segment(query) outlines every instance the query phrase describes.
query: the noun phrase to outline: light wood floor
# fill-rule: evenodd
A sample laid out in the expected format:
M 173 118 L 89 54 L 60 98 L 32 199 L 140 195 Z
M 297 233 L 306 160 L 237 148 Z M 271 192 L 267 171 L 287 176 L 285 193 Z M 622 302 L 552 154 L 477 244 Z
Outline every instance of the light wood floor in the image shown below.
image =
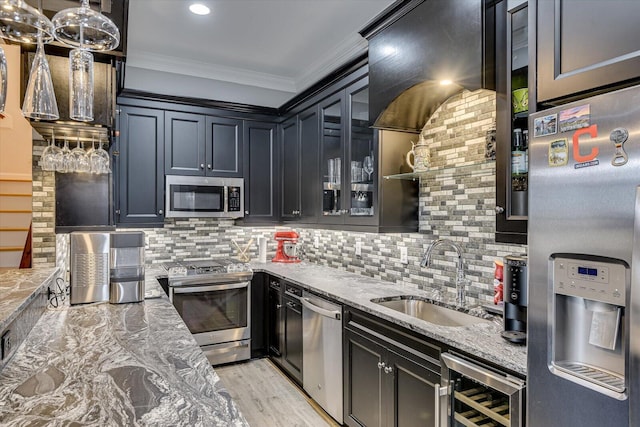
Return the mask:
M 216 372 L 248 422 L 253 427 L 337 427 L 338 425 L 311 400 L 302 390 L 283 374 L 267 359 L 258 359 L 243 363 L 215 367 Z

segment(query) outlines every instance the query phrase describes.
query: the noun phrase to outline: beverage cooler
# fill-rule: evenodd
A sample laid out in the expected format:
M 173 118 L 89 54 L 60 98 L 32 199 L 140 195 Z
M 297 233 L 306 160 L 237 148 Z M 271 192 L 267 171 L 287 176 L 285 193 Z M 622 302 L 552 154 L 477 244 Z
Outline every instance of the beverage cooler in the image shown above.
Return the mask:
M 524 381 L 493 368 L 452 353 L 445 353 L 441 355 L 442 367 L 442 386 L 440 392 L 440 427 L 483 426 L 519 427 L 524 426 L 525 412 L 525 385 Z

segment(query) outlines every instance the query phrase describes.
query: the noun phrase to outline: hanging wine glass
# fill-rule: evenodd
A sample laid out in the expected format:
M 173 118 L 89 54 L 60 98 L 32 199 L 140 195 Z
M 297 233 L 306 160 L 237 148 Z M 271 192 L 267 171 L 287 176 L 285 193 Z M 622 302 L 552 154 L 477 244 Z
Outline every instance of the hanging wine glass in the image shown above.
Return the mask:
M 54 159 L 55 171 L 61 172 L 63 169 L 64 160 L 65 154 L 63 150 L 57 146 L 55 139 L 52 138 L 53 144 L 55 148 L 57 148 L 54 155 Z
M 100 155 L 98 151 L 95 147 L 95 140 L 92 134 L 92 147 L 89 151 L 89 159 L 91 167 L 91 173 L 97 174 L 101 174 L 101 164 L 102 160 Z
M 36 43 L 40 36 L 45 44 L 52 41 L 54 37 L 54 27 L 51 21 L 42 13 L 29 5 L 23 0 L 0 0 L 0 37 L 20 43 Z
M 70 110 L 70 118 L 74 120 L 88 122 L 93 121 L 93 55 L 88 51 L 84 49 L 74 49 L 69 53 L 70 65 L 69 98 L 71 101 L 69 106 Z
M 91 169 L 88 157 L 86 152 L 84 148 L 84 142 L 80 141 L 78 136 L 76 147 L 70 153 L 73 158 L 74 171 L 80 173 L 89 173 Z
M 69 148 L 68 140 L 66 138 L 62 150 L 62 157 L 61 168 L 57 172 L 66 173 L 75 172 L 75 166 L 73 157 Z
M 120 33 L 116 25 L 108 18 L 100 13 L 93 10 L 89 7 L 89 0 L 81 0 L 81 6 L 77 8 L 70 8 L 59 11 L 52 19 L 55 38 L 60 42 L 72 48 L 82 48 L 93 51 L 107 51 L 115 49 L 119 45 L 120 39 Z
M 62 150 L 55 145 L 55 136 L 52 130 L 52 135 L 50 140 L 50 144 L 43 150 L 41 157 L 41 168 L 46 171 L 56 171 L 58 163 L 57 162 Z
M 100 156 L 99 169 L 101 174 L 108 174 L 111 172 L 110 165 L 110 157 L 107 151 L 103 149 L 103 142 L 101 138 L 99 142 L 99 147 L 96 153 Z
M 49 66 L 45 55 L 42 37 L 38 37 L 36 53 L 32 65 L 22 108 L 22 113 L 24 117 L 40 120 L 56 120 L 60 117 L 58 108 Z

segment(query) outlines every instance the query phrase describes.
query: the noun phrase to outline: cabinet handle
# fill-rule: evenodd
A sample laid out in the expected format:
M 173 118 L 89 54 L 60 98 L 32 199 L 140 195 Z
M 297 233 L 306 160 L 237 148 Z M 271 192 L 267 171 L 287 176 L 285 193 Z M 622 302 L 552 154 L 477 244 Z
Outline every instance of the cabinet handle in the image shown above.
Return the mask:
M 201 164 L 200 165 L 200 169 L 204 169 L 204 163 L 203 163 Z
M 158 213 L 160 215 L 164 214 L 163 213 L 163 210 L 159 210 Z
M 211 164 L 207 164 L 207 168 L 210 169 L 212 169 L 212 165 Z
M 382 369 L 386 367 L 386 364 L 383 362 L 378 362 L 377 365 L 378 369 Z
M 384 368 L 384 372 L 387 374 L 392 373 L 393 371 L 393 367 L 389 366 L 385 366 Z
M 244 213 L 246 214 L 244 215 L 249 215 L 249 211 L 247 210 L 246 209 Z
M 504 213 L 504 208 L 500 206 L 496 206 L 495 209 L 496 214 L 500 214 Z
M 436 383 L 434 387 L 435 395 L 435 403 L 434 418 L 436 422 L 436 425 L 449 424 L 447 423 L 443 423 L 440 419 L 442 414 L 446 414 L 446 411 L 441 411 L 441 396 L 447 396 L 449 392 L 449 387 L 445 385 L 446 386 L 441 386 Z
M 277 304 L 276 307 L 276 309 L 280 309 L 282 306 L 282 304 Z

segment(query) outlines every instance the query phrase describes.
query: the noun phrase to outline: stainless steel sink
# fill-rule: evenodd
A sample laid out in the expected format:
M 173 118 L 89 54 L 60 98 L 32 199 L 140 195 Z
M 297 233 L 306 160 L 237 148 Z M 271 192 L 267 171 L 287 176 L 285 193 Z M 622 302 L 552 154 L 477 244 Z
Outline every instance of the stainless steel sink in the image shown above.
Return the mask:
M 459 311 L 435 304 L 415 296 L 407 295 L 391 297 L 372 299 L 372 302 L 419 319 L 442 326 L 461 327 L 481 323 L 491 323 L 488 321 Z

